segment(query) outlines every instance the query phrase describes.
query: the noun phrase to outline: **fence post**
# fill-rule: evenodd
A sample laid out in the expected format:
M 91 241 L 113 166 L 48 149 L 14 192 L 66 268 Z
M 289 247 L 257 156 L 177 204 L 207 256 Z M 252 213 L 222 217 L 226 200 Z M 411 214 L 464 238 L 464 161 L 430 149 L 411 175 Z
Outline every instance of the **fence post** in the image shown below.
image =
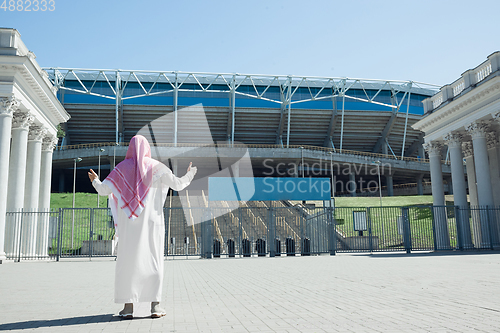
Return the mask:
M 431 212 L 432 221 L 433 239 L 434 247 L 434 251 L 437 251 L 438 249 L 437 245 L 436 230 L 435 217 L 434 210 L 434 206 L 432 205 L 430 206 Z
M 412 248 L 411 241 L 411 230 L 409 220 L 409 216 L 408 212 L 409 208 L 407 207 L 402 207 L 403 228 L 404 237 L 404 241 L 406 252 L 407 254 L 411 253 L 411 246 Z
M 91 262 L 93 250 L 93 220 L 94 210 L 93 208 L 89 208 L 90 216 L 89 223 L 90 221 L 89 239 L 89 259 Z
M 20 262 L 21 258 L 21 254 L 23 243 L 22 245 L 23 237 L 22 238 L 23 228 L 22 229 L 23 224 L 24 210 L 25 209 L 21 208 L 19 222 L 19 233 L 18 252 L 18 258 L 17 262 Z
M 329 249 L 330 255 L 336 255 L 336 249 L 337 245 L 336 238 L 336 221 L 334 217 L 334 208 L 330 206 L 331 207 L 327 207 L 327 218 L 328 224 L 329 240 L 328 245 L 329 243 Z
M 56 261 L 59 261 L 60 257 L 62 253 L 61 243 L 62 233 L 62 223 L 63 221 L 62 208 L 59 208 L 58 225 L 57 244 L 57 254 Z
M 370 252 L 373 252 L 372 232 L 371 224 L 370 207 L 367 207 L 366 211 L 367 217 L 367 224 L 369 240 L 369 248 Z
M 275 257 L 276 253 L 275 228 L 276 230 L 275 221 L 273 215 L 274 211 L 272 201 L 269 202 L 268 215 L 268 244 L 270 257 Z
M 454 208 L 455 214 L 456 227 L 457 231 L 457 235 L 458 249 L 463 252 L 464 246 L 463 242 L 464 236 L 463 238 L 464 226 L 464 222 L 462 218 L 462 213 L 459 206 L 455 206 Z
M 242 242 L 243 238 L 242 231 L 242 211 L 243 207 L 239 206 L 238 208 L 239 224 L 239 241 L 238 239 L 239 253 L 241 259 L 242 253 Z
M 164 257 L 167 256 L 168 256 L 168 247 L 169 241 L 167 233 L 169 220 L 169 209 L 170 211 L 171 207 L 165 207 L 163 208 L 164 218 L 164 225 L 165 229 L 164 242 Z
M 493 239 L 493 234 L 491 225 L 493 221 L 491 212 L 492 214 L 491 207 L 489 206 L 484 206 L 485 211 L 487 219 L 486 220 L 488 224 L 488 230 L 490 242 L 490 249 L 493 250 L 494 250 Z

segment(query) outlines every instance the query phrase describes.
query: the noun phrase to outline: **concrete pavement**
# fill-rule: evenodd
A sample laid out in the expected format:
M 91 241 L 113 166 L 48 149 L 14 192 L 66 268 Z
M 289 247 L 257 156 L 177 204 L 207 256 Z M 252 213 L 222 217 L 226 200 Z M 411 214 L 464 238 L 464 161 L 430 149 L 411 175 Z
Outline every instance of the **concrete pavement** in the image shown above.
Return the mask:
M 114 316 L 122 307 L 113 303 L 114 270 L 115 262 L 110 259 L 70 260 L 59 262 L 30 262 L 0 264 L 0 330 L 48 332 L 472 332 L 500 332 L 500 253 L 481 252 L 430 254 L 341 254 L 333 257 L 327 256 L 302 257 L 166 260 L 163 308 L 167 309 L 167 316 L 160 319 L 149 319 L 149 304 L 137 305 L 134 320 L 121 320 Z

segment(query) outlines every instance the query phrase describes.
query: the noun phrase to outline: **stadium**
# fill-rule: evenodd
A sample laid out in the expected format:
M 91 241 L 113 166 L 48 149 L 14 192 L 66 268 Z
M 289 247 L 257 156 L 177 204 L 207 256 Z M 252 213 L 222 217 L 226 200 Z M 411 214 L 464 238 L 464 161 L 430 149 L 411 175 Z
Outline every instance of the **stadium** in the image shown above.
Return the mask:
M 410 81 L 398 81 L 361 79 L 215 73 L 165 72 L 59 68 L 46 68 L 50 78 L 57 90 L 57 97 L 72 118 L 63 126 L 65 134 L 54 154 L 52 189 L 69 193 L 73 174 L 73 160 L 77 157 L 84 159 L 78 164 L 79 176 L 89 167 L 98 166 L 98 158 L 104 158 L 101 167 L 105 176 L 113 165 L 123 159 L 128 141 L 149 123 L 166 115 L 170 121 L 161 125 L 160 133 L 156 133 L 157 143 L 173 148 L 168 154 L 181 155 L 190 148 L 211 145 L 243 145 L 249 149 L 254 176 L 262 176 L 270 166 L 276 169 L 275 174 L 283 173 L 274 167 L 298 164 L 294 175 L 331 176 L 329 162 L 335 163 L 334 173 L 340 181 L 337 194 L 356 194 L 340 184 L 354 179 L 351 171 L 344 170 L 344 164 L 370 165 L 367 169 L 374 169 L 373 161 L 380 161 L 386 165 L 382 182 L 388 196 L 394 193 L 393 188 L 403 184 L 414 184 L 414 194 L 422 194 L 424 190 L 422 182 L 430 176 L 422 146 L 423 134 L 410 127 L 424 115 L 422 100 L 436 94 L 437 86 Z M 187 165 L 188 157 L 202 170 L 209 169 L 202 149 L 197 149 L 199 157 L 193 151 L 185 158 L 178 157 L 179 169 Z M 82 177 L 77 177 L 77 190 L 92 191 Z M 366 182 L 377 180 L 373 172 L 364 172 Z M 206 130 L 202 128 L 203 121 L 209 126 Z M 168 162 L 177 170 L 177 163 Z M 363 189 L 357 187 L 357 192 L 362 195 Z M 193 111 L 193 105 L 203 112 Z

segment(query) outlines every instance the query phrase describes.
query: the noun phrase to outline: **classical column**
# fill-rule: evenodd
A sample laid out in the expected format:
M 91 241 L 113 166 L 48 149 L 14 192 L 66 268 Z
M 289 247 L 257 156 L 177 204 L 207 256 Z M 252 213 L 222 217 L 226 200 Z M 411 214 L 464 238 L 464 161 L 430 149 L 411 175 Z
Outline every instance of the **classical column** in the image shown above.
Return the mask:
M 427 151 L 429 156 L 430 162 L 430 168 L 432 188 L 433 202 L 434 206 L 441 206 L 445 205 L 444 189 L 443 185 L 442 170 L 441 162 L 442 156 L 441 157 L 442 144 L 434 142 L 430 142 L 423 145 Z
M 37 125 L 32 125 L 29 130 L 28 137 L 25 183 L 24 202 L 24 212 L 34 212 L 38 211 L 40 183 L 41 154 L 42 144 L 42 140 L 46 133 L 46 129 Z M 23 218 L 22 233 L 23 244 L 21 252 L 30 257 L 35 257 L 37 226 L 37 214 L 30 214 Z
M 19 108 L 19 100 L 12 97 L 2 97 L 0 100 L 0 174 L 3 180 L 0 183 L 0 264 L 6 259 L 4 239 L 5 241 L 6 217 L 6 205 L 8 194 L 8 186 L 9 171 L 10 145 L 13 113 Z
M 491 180 L 493 195 L 494 206 L 499 208 L 500 204 L 500 170 L 499 166 L 498 141 L 496 132 L 489 132 L 487 135 L 487 143 L 489 163 Z
M 488 129 L 488 124 L 481 122 L 474 122 L 467 126 L 466 129 L 471 136 L 473 145 L 477 187 L 478 193 L 478 202 L 480 206 L 494 207 L 492 186 L 491 185 L 491 180 L 488 157 L 487 144 L 486 140 Z
M 500 177 L 498 149 L 497 150 L 498 145 L 497 132 L 488 132 L 487 135 L 487 143 L 489 166 L 490 175 L 491 179 L 492 191 L 494 207 L 498 208 L 500 205 Z M 492 237 L 494 244 L 499 245 L 500 238 L 498 220 L 497 211 L 492 211 L 490 215 L 491 215 L 491 225 L 490 225 Z
M 52 160 L 53 150 L 56 146 L 58 139 L 51 136 L 45 136 L 42 142 L 40 180 L 40 185 L 38 211 L 43 212 L 38 221 L 37 228 L 37 238 L 36 243 L 37 247 L 36 252 L 38 257 L 48 257 L 48 252 L 49 220 L 51 187 L 52 165 Z
M 10 155 L 8 185 L 7 212 L 18 212 L 22 210 L 24 203 L 24 197 L 26 168 L 27 146 L 29 126 L 33 123 L 33 116 L 27 112 L 17 111 L 13 113 L 12 132 L 12 139 Z M 10 255 L 18 254 L 20 242 L 21 215 L 14 215 L 6 223 L 6 252 L 10 250 Z
M 442 145 L 436 142 L 428 142 L 424 146 L 428 153 L 430 161 L 430 168 L 433 200 L 434 208 L 433 206 L 436 243 L 437 247 L 436 250 L 449 249 L 450 247 L 449 235 L 447 223 L 446 208 L 444 207 L 445 203 L 444 191 L 442 175 L 441 155 Z
M 489 164 L 486 138 L 489 126 L 483 122 L 474 122 L 466 127 L 467 132 L 471 135 L 474 153 L 474 159 L 477 188 L 478 202 L 481 209 L 494 208 L 493 194 Z M 493 224 L 493 218 L 488 210 L 480 210 L 481 230 L 481 247 L 488 247 L 491 241 L 490 237 L 491 227 Z
M 481 245 L 481 225 L 479 215 L 478 207 L 477 188 L 475 170 L 473 148 L 472 142 L 464 142 L 462 146 L 464 157 L 466 162 L 467 178 L 469 193 L 470 210 L 471 222 L 471 229 L 473 240 L 474 245 L 479 248 Z
M 450 157 L 454 201 L 454 205 L 460 207 L 461 217 L 459 221 L 459 229 L 461 233 L 462 243 L 465 248 L 469 248 L 473 247 L 470 228 L 468 204 L 467 198 L 466 185 L 464 173 L 462 147 L 462 143 L 463 135 L 450 133 L 445 136 L 446 144 L 448 145 Z
M 460 206 L 461 208 L 465 208 L 468 206 L 467 201 L 466 185 L 465 180 L 463 164 L 462 145 L 462 135 L 458 134 L 454 134 L 450 133 L 444 138 L 449 149 L 451 168 L 452 184 L 453 188 L 452 189 L 454 197 L 454 202 L 455 206 Z

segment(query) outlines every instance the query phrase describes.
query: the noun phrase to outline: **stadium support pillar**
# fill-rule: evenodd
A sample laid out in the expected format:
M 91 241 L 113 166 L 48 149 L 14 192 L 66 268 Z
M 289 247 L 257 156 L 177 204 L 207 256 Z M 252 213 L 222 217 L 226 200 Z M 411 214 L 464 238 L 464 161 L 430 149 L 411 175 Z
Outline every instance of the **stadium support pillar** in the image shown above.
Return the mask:
M 18 109 L 19 103 L 17 99 L 10 97 L 2 97 L 0 100 L 0 173 L 4 181 L 0 182 L 0 264 L 6 259 L 5 250 L 5 245 L 4 241 L 5 237 L 6 217 L 6 211 L 7 207 L 6 205 L 8 193 L 8 184 L 7 179 L 9 179 L 10 140 L 11 140 L 12 123 L 13 113 Z
M 352 197 L 356 197 L 356 184 L 355 173 L 351 172 L 349 175 L 349 180 L 347 184 L 347 188 L 349 192 Z
M 28 142 L 28 135 L 29 127 L 32 123 L 34 118 L 31 114 L 18 111 L 13 113 L 12 134 L 12 139 L 8 178 L 7 212 L 16 212 L 22 210 L 24 202 L 24 197 L 26 173 L 27 146 Z M 6 232 L 5 239 L 6 239 L 5 248 L 7 254 L 12 254 L 15 249 L 15 245 L 16 233 L 20 231 L 12 225 L 9 224 L 6 228 Z
M 417 193 L 418 195 L 422 195 L 424 194 L 423 187 L 423 178 L 424 174 L 419 174 L 417 177 Z
M 64 174 L 65 173 L 61 172 L 59 174 L 59 193 L 63 193 L 64 192 L 65 184 L 65 179 Z
M 387 192 L 388 196 L 394 196 L 393 180 L 393 176 L 391 175 L 387 175 L 385 176 L 386 180 Z
M 384 142 L 382 145 L 382 154 L 387 155 L 388 155 L 388 147 L 387 143 Z

